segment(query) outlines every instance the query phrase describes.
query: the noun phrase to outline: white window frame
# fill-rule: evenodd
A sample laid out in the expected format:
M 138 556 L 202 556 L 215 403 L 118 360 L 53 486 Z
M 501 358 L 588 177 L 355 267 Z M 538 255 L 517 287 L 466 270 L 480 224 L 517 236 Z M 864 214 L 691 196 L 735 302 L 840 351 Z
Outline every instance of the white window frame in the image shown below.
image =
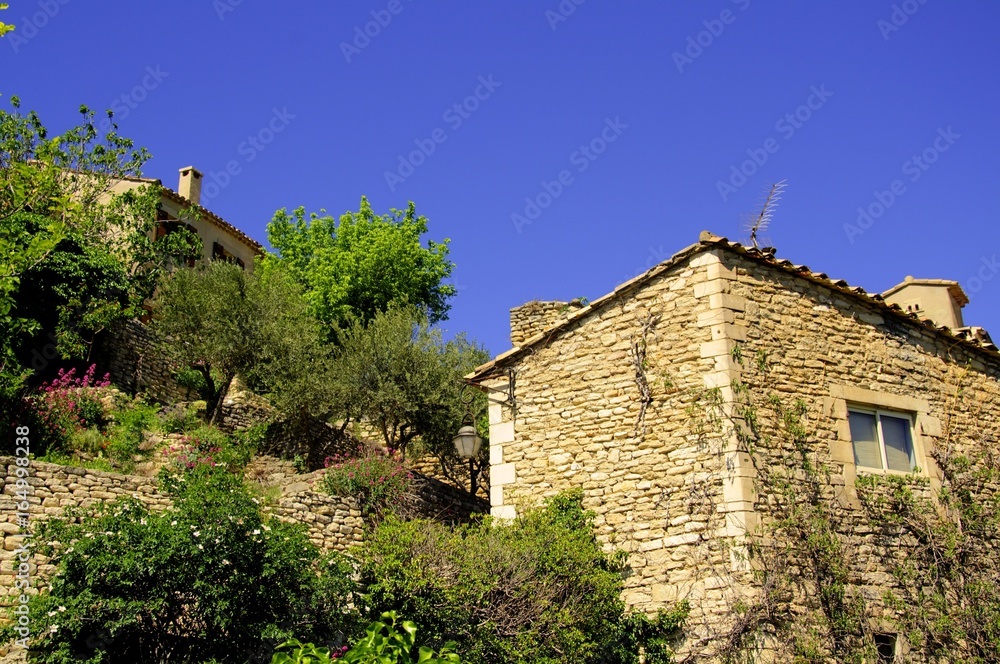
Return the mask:
M 920 473 L 922 469 L 918 462 L 917 440 L 914 413 L 885 409 L 863 404 L 854 404 L 848 403 L 848 420 L 852 412 L 856 412 L 875 416 L 877 435 L 882 468 L 858 465 L 855 463 L 857 471 L 872 474 L 890 474 L 908 476 Z M 881 418 L 882 414 L 899 419 L 905 419 L 909 424 L 910 462 L 912 468 L 908 471 L 901 471 L 889 468 L 887 458 Z M 852 452 L 854 442 L 852 437 Z

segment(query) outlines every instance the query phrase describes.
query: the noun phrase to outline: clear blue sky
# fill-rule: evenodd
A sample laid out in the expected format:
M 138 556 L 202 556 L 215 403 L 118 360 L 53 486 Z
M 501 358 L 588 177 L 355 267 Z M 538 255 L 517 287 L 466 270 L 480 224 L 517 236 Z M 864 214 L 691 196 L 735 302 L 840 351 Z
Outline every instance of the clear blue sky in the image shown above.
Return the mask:
M 0 42 L 0 94 L 16 94 L 54 130 L 69 127 L 81 102 L 99 110 L 117 104 L 120 129 L 154 154 L 144 173 L 176 187 L 177 169 L 192 163 L 210 177 L 233 161 L 240 171 L 206 205 L 261 241 L 275 208 L 303 206 L 341 214 L 366 194 L 379 212 L 412 201 L 429 220 L 432 238 L 451 238 L 458 294 L 446 329 L 467 332 L 496 353 L 508 348 L 508 309 L 531 299 L 594 298 L 696 240 L 701 229 L 745 240 L 740 215 L 756 210 L 768 184 L 787 177 L 788 188 L 768 235 L 779 255 L 877 292 L 907 276 L 957 279 L 971 292 L 965 320 L 1000 334 L 1000 232 L 997 225 L 1000 142 L 998 92 L 1000 3 L 966 0 L 860 1 L 831 3 L 749 0 L 613 3 L 599 0 L 447 3 L 413 0 L 266 3 L 243 0 L 148 2 L 60 0 L 12 0 L 2 19 L 19 27 Z M 732 172 L 753 156 L 763 164 L 747 163 L 745 183 Z M 537 217 L 517 227 L 512 215 Z M 859 225 L 859 206 L 874 214 Z M 526 197 L 546 207 L 527 210 Z M 409 156 L 420 144 L 430 155 Z

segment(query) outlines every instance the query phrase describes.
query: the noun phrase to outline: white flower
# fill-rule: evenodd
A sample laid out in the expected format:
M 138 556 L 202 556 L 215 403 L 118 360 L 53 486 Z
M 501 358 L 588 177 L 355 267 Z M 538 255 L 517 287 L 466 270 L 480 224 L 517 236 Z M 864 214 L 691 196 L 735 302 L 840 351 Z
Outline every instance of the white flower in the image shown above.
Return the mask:
M 256 529 L 251 533 L 254 535 L 258 535 L 262 532 L 258 529 Z
M 198 537 L 200 535 L 200 531 L 194 531 L 193 535 L 194 537 Z
M 59 606 L 57 610 L 60 612 L 64 612 L 66 611 L 66 607 L 64 606 Z
M 226 559 L 225 558 L 222 562 L 223 565 L 229 565 L 232 563 Z
M 177 525 L 177 521 L 175 520 L 173 521 L 172 521 L 170 525 L 172 526 L 176 526 Z
M 58 630 L 58 625 L 52 625 L 50 628 L 50 632 L 52 633 L 56 633 Z
M 55 611 L 51 611 L 47 613 L 48 618 L 53 616 L 57 614 L 56 613 Z
M 203 545 L 199 544 L 198 546 L 199 550 L 203 550 Z

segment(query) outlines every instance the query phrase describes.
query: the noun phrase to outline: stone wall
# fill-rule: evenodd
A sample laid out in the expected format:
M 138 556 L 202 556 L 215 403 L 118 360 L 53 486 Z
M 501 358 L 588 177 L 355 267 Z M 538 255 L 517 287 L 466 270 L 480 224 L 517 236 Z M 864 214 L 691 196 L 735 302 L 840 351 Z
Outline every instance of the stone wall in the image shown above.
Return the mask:
M 490 405 L 491 501 L 493 515 L 513 518 L 520 508 L 568 488 L 583 487 L 585 508 L 595 511 L 597 535 L 607 548 L 627 551 L 629 571 L 623 596 L 629 606 L 652 610 L 689 598 L 694 612 L 715 615 L 729 610 L 725 594 L 733 567 L 725 539 L 730 535 L 716 523 L 716 509 L 725 510 L 729 482 L 720 451 L 722 441 L 697 425 L 687 414 L 709 378 L 727 360 L 713 344 L 726 321 L 706 287 L 719 266 L 715 256 L 697 256 L 652 279 L 644 288 L 572 321 L 551 343 L 539 344 L 517 362 L 516 413 L 498 403 Z M 642 400 L 634 356 L 638 347 L 645 347 L 645 379 L 655 395 L 640 423 Z M 695 568 L 716 570 L 696 576 Z M 490 386 L 505 389 L 505 378 Z
M 33 461 L 29 465 L 31 493 L 28 499 L 31 524 L 61 514 L 68 507 L 88 507 L 126 497 L 135 497 L 154 509 L 162 509 L 170 505 L 170 499 L 158 491 L 156 479 L 124 475 Z M 315 486 L 324 471 L 298 475 L 268 472 L 264 470 L 260 478 L 263 485 L 275 480 L 282 489 L 280 496 L 264 509 L 283 521 L 305 524 L 310 540 L 324 551 L 343 550 L 362 541 L 367 523 L 354 499 L 327 495 Z M 416 475 L 412 491 L 398 507 L 406 516 L 428 518 L 450 523 L 466 521 L 474 515 L 488 512 L 487 504 L 432 478 Z M 14 553 L 21 541 L 17 516 L 20 499 L 16 494 L 17 467 L 14 457 L 0 457 L 3 473 L 0 477 L 0 534 L 3 540 L 0 555 L 0 604 L 8 603 L 14 593 Z M 50 577 L 55 569 L 40 558 L 31 573 L 34 585 Z
M 805 403 L 809 458 L 815 466 L 830 471 L 813 479 L 796 478 L 797 490 L 805 494 L 812 482 L 831 508 L 830 522 L 838 534 L 850 581 L 850 593 L 865 599 L 867 617 L 877 629 L 897 633 L 893 611 L 884 602 L 885 592 L 896 585 L 890 562 L 893 556 L 906 557 L 911 542 L 897 540 L 888 548 L 860 501 L 854 482 L 860 476 L 885 473 L 856 467 L 848 417 L 849 405 L 888 410 L 912 418 L 916 469 L 908 482 L 913 492 L 931 499 L 941 487 L 941 471 L 935 460 L 936 453 L 953 456 L 986 452 L 991 456 L 1000 438 L 1000 360 L 992 353 L 971 349 L 912 320 L 902 318 L 833 289 L 729 252 L 723 257 L 729 270 L 725 289 L 734 306 L 733 334 L 746 338 L 741 350 L 745 357 L 754 358 L 763 353 L 768 357 L 766 379 L 759 371 L 743 370 L 741 377 L 759 395 L 777 394 L 786 405 L 800 399 Z M 755 460 L 761 468 L 800 453 L 786 437 L 784 444 L 761 447 Z M 800 595 L 794 600 L 803 625 L 822 625 L 825 619 L 815 597 Z M 755 497 L 754 508 L 764 527 L 780 515 L 764 494 Z M 771 440 L 783 439 L 774 426 L 770 428 Z M 967 406 L 957 404 L 960 393 Z
M 580 299 L 569 302 L 557 301 L 539 301 L 535 300 L 510 310 L 511 343 L 515 346 L 520 346 L 527 340 L 584 306 Z
M 106 333 L 101 340 L 96 358 L 101 375 L 107 372 L 113 385 L 131 394 L 144 393 L 154 400 L 166 403 L 172 403 L 195 400 L 199 398 L 196 392 L 179 384 L 175 378 L 177 367 L 166 358 L 156 348 L 149 329 L 138 320 L 131 320 Z
M 765 543 L 779 513 L 762 471 L 807 456 L 819 479 L 810 479 L 804 469 L 791 467 L 792 495 L 813 490 L 828 505 L 848 570 L 849 594 L 866 598 L 868 629 L 894 632 L 893 615 L 882 599 L 893 583 L 883 537 L 872 526 L 855 489 L 856 469 L 848 417 L 848 405 L 868 405 L 912 416 L 918 473 L 911 486 L 918 495 L 933 496 L 941 483 L 933 454 L 946 446 L 954 454 L 991 450 L 1000 438 L 1000 359 L 845 293 L 821 277 L 802 276 L 723 247 L 707 247 L 676 260 L 668 270 L 623 291 L 511 361 L 517 371 L 517 410 L 491 404 L 491 500 L 493 514 L 506 518 L 560 490 L 582 486 L 586 508 L 595 511 L 597 535 L 607 547 L 627 551 L 630 570 L 624 595 L 628 605 L 651 611 L 683 598 L 692 605 L 685 648 L 711 652 L 739 628 L 747 607 L 762 599 L 764 573 L 746 545 Z M 801 575 L 787 609 L 803 635 L 824 630 L 811 563 L 788 552 L 781 563 Z M 806 450 L 784 435 L 771 394 L 788 407 L 800 399 L 805 405 Z M 740 408 L 750 400 L 758 405 L 762 440 L 755 450 L 740 441 L 747 425 Z M 792 639 L 772 639 L 762 662 L 789 657 Z M 633 361 L 649 315 L 661 317 L 647 336 L 641 372 Z M 642 406 L 638 375 L 644 375 L 651 395 L 645 415 L 645 434 L 636 426 Z M 975 402 L 974 413 L 954 409 L 960 385 L 964 398 Z M 501 377 L 485 385 L 502 388 Z

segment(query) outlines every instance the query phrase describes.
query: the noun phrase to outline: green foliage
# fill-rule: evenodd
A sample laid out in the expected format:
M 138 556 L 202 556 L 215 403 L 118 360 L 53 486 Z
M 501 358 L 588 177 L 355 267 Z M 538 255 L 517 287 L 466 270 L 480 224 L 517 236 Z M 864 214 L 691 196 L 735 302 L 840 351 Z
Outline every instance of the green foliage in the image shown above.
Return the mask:
M 270 664 L 331 664 L 333 659 L 329 648 L 317 646 L 311 643 L 303 643 L 297 639 L 290 639 L 278 646 Z
M 438 653 L 426 646 L 417 647 L 416 643 L 417 625 L 411 621 L 399 619 L 394 611 L 382 613 L 380 621 L 373 622 L 367 628 L 364 636 L 355 643 L 340 659 L 346 664 L 461 664 L 461 658 L 454 652 L 456 644 L 449 642 L 442 646 Z
M 124 178 L 137 176 L 148 154 L 117 134 L 115 125 L 101 137 L 98 133 L 93 112 L 81 106 L 81 124 L 51 138 L 35 112 L 21 115 L 18 98 L 11 98 L 12 111 L 0 110 L 0 250 L 0 399 L 13 400 L 32 371 L 45 371 L 52 356 L 37 352 L 51 343 L 62 359 L 86 359 L 98 332 L 136 314 L 166 265 L 197 250 L 190 234 L 153 242 L 151 235 L 159 193 L 155 186 L 139 186 L 125 193 L 113 193 L 112 186 Z
M 177 270 L 164 280 L 153 303 L 154 315 L 153 329 L 161 341 L 161 348 L 179 364 L 201 374 L 202 395 L 208 404 L 211 423 L 216 419 L 234 378 L 238 374 L 259 390 L 272 395 L 277 405 L 293 412 L 304 408 L 312 412 L 329 408 L 329 400 L 323 391 L 327 352 L 322 345 L 318 324 L 310 314 L 297 286 L 279 270 L 258 270 L 249 274 L 234 264 L 214 262 L 206 266 Z
M 1 37 L 14 30 L 16 26 L 9 24 L 0 21 L 0 37 Z M 0 3 L 0 10 L 5 10 L 9 8 L 8 3 Z
M 413 617 L 432 646 L 455 641 L 467 662 L 489 664 L 510 662 L 637 663 L 637 645 L 665 644 L 684 617 L 679 612 L 671 619 L 646 624 L 626 614 L 620 595 L 622 588 L 622 556 L 605 554 L 592 532 L 592 515 L 582 509 L 580 491 L 554 497 L 544 507 L 529 511 L 508 524 L 489 519 L 453 530 L 434 522 L 386 519 L 375 529 L 365 546 L 357 552 L 363 586 L 372 611 L 394 611 Z
M 337 223 L 332 217 L 311 214 L 307 221 L 304 208 L 298 208 L 290 215 L 283 209 L 277 211 L 268 227 L 268 240 L 281 256 L 268 262 L 284 264 L 303 287 L 313 312 L 330 329 L 356 322 L 367 323 L 378 313 L 393 306 L 406 305 L 419 308 L 431 323 L 444 319 L 450 306 L 446 301 L 456 293 L 454 287 L 441 282 L 450 276 L 454 265 L 448 259 L 448 239 L 440 243 L 429 240 L 425 247 L 420 239 L 427 231 L 427 218 L 416 215 L 414 203 L 410 202 L 406 210 L 391 209 L 389 214 L 378 216 L 372 210 L 366 198 L 362 197 L 359 212 L 346 212 Z
M 399 455 L 384 452 L 378 449 L 365 448 L 359 456 L 346 457 L 336 456 L 328 459 L 328 469 L 322 479 L 321 485 L 324 490 L 331 495 L 355 497 L 366 514 L 381 514 L 391 509 L 409 489 L 411 476 Z
M 251 436 L 231 436 L 211 426 L 203 425 L 187 433 L 182 439 L 178 447 L 174 447 L 170 450 L 173 455 L 172 465 L 166 469 L 167 473 L 181 473 L 205 466 L 227 470 L 231 472 L 240 473 L 258 449 L 258 442 Z
M 39 547 L 42 553 L 53 556 L 58 569 L 50 590 L 31 599 L 33 660 L 48 664 L 76 662 L 191 661 L 245 662 L 267 651 L 266 641 L 293 636 L 323 639 L 338 631 L 353 632 L 355 622 L 351 610 L 317 612 L 331 586 L 319 584 L 324 575 L 342 574 L 345 568 L 330 564 L 320 568 L 316 548 L 310 544 L 301 527 L 263 518 L 258 506 L 237 477 L 205 467 L 198 472 L 165 478 L 165 488 L 173 500 L 174 508 L 154 513 L 137 500 L 118 500 L 78 519 L 45 521 L 36 541 L 58 544 Z M 2 637 L 9 639 L 13 635 L 8 627 Z M 346 577 L 337 582 L 351 588 Z M 346 605 L 343 596 L 333 600 Z
M 1000 660 L 1000 589 L 996 582 L 1000 575 L 1000 516 L 997 512 L 996 486 L 1000 478 L 1000 469 L 986 451 L 979 451 L 974 455 L 938 455 L 937 463 L 943 474 L 942 486 L 936 497 L 923 484 L 905 476 L 865 476 L 856 481 L 858 493 L 874 524 L 882 533 L 881 543 L 896 583 L 895 588 L 887 589 L 884 600 L 897 614 L 913 649 L 930 657 L 946 657 L 954 661 L 987 662 Z M 899 554 L 900 542 L 906 542 L 905 556 Z
M 454 468 L 459 462 L 452 443 L 456 431 L 461 427 L 466 408 L 461 402 L 462 376 L 489 358 L 484 350 L 460 336 L 450 341 L 444 341 L 439 330 L 433 329 L 411 309 L 394 309 L 376 315 L 366 327 L 357 322 L 342 334 L 332 376 L 335 401 L 341 405 L 343 415 L 356 421 L 364 420 L 379 430 L 388 449 L 405 453 L 409 444 L 419 437 L 423 448 L 431 452 L 444 462 L 446 468 Z M 477 392 L 475 409 L 482 409 L 486 396 Z M 488 452 L 484 444 L 482 464 Z

